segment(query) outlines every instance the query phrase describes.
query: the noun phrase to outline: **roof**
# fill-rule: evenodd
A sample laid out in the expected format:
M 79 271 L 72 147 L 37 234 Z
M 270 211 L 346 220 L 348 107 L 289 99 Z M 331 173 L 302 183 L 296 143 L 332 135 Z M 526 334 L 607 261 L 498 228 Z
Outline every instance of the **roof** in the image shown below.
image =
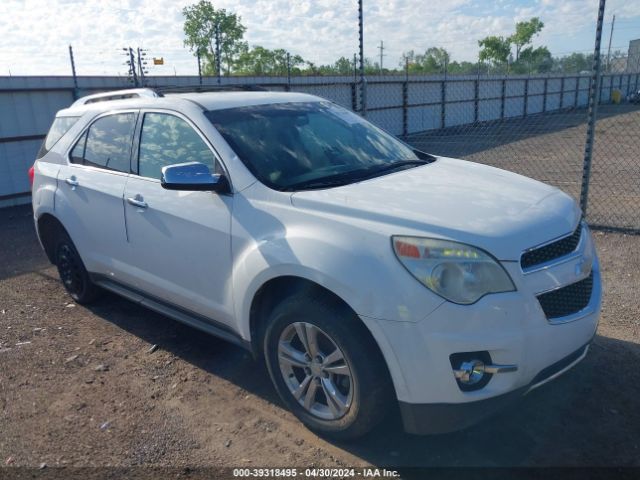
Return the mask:
M 166 98 L 178 97 L 193 101 L 201 105 L 207 110 L 217 110 L 245 106 L 271 104 L 280 103 L 309 102 L 322 101 L 319 97 L 303 93 L 287 92 L 259 91 L 221 91 L 217 92 L 166 94 Z
M 204 92 L 172 93 L 159 94 L 152 89 L 130 89 L 102 93 L 81 97 L 68 108 L 58 112 L 58 116 L 75 115 L 90 111 L 103 111 L 115 108 L 144 108 L 161 107 L 165 108 L 175 105 L 175 100 L 196 103 L 206 110 L 217 110 L 245 106 L 273 104 L 278 103 L 309 102 L 322 101 L 319 97 L 307 94 L 290 92 L 258 91 L 226 91 Z

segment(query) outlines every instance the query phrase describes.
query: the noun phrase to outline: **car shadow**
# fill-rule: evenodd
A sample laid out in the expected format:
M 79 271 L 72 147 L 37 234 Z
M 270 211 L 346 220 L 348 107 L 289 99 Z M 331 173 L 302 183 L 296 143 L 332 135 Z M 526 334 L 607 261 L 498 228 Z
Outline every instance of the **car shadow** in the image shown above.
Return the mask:
M 640 429 L 640 413 L 629 382 L 638 385 L 640 373 L 634 368 L 629 379 L 629 366 L 637 364 L 640 354 L 640 345 L 597 335 L 586 359 L 568 374 L 530 393 L 501 412 L 464 431 L 434 436 L 417 436 L 404 433 L 397 409 L 392 409 L 382 424 L 366 437 L 353 442 L 329 442 L 375 466 L 396 468 L 407 477 L 412 477 L 414 467 L 511 467 L 534 466 L 613 466 L 629 464 L 619 446 L 631 440 L 637 442 L 637 433 Z M 104 298 L 88 308 L 96 315 L 151 344 L 156 344 L 166 351 L 208 373 L 232 382 L 248 392 L 285 409 L 272 386 L 263 362 L 254 360 L 251 354 L 241 348 L 206 335 L 112 294 L 106 294 Z

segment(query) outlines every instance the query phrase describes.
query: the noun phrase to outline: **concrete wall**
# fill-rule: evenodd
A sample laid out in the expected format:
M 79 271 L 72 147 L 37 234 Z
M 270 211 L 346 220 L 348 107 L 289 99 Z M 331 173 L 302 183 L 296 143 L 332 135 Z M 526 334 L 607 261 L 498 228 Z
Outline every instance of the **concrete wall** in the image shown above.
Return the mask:
M 366 100 L 366 117 L 396 136 L 431 130 L 552 112 L 567 108 L 582 108 L 587 106 L 590 81 L 589 76 L 544 77 L 456 76 L 447 78 L 436 76 L 412 76 L 407 79 L 403 76 L 367 77 Z M 82 96 L 100 91 L 131 87 L 127 79 L 120 77 L 78 77 L 76 90 L 72 77 L 0 77 L 0 206 L 29 202 L 28 169 L 32 164 L 41 143 L 56 112 L 72 103 L 75 96 Z M 222 78 L 221 84 L 257 84 L 276 90 L 289 89 L 325 97 L 350 109 L 362 111 L 361 92 L 353 77 L 293 77 L 289 86 L 286 77 L 256 77 Z M 638 73 L 603 76 L 600 94 L 602 102 L 609 102 L 613 89 L 620 89 L 625 94 L 638 88 Z M 178 77 L 148 77 L 147 86 L 198 86 L 198 77 Z M 204 84 L 216 84 L 216 78 L 204 78 Z

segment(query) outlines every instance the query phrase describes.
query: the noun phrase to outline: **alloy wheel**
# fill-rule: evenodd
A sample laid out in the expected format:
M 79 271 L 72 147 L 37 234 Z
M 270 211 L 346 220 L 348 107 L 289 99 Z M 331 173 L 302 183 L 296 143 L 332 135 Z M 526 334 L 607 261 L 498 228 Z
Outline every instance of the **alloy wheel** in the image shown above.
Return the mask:
M 354 380 L 351 369 L 344 354 L 328 334 L 313 324 L 302 322 L 296 322 L 287 326 L 280 335 L 278 346 L 278 360 L 281 373 L 290 392 L 299 404 L 309 413 L 324 420 L 337 420 L 347 413 L 352 404 L 354 388 Z

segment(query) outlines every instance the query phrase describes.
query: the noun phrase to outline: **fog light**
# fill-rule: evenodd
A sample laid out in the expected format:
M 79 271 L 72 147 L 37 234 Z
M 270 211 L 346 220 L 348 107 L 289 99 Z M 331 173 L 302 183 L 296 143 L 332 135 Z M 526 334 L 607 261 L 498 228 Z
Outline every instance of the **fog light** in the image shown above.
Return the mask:
M 456 377 L 463 385 L 475 385 L 481 381 L 485 374 L 485 364 L 481 360 L 475 359 L 467 362 L 463 362 L 458 369 L 454 371 Z

